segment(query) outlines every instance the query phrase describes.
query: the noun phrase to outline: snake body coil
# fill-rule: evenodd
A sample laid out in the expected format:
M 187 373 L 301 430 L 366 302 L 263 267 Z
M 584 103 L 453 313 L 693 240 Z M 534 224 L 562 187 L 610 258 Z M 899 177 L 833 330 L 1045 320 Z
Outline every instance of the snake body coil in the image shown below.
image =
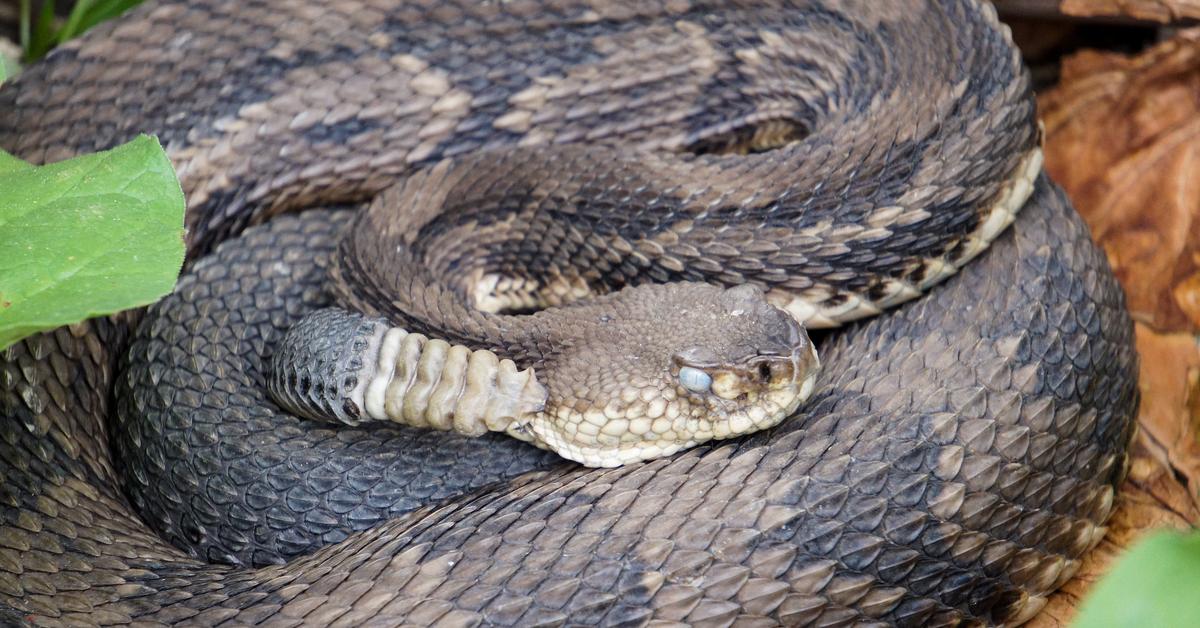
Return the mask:
M 1102 536 L 1124 468 L 1137 400 L 1132 328 L 1118 284 L 1065 197 L 1040 171 L 1040 138 L 1026 72 L 990 5 L 972 0 L 758 2 L 530 0 L 502 2 L 168 0 L 150 3 L 62 48 L 0 89 L 0 147 L 31 161 L 48 162 L 155 132 L 173 158 L 188 198 L 189 263 L 174 293 L 146 311 L 90 321 L 31 337 L 0 354 L 0 611 L 43 624 L 520 625 L 685 623 L 690 625 L 1017 624 L 1032 617 Z M 845 327 L 818 339 L 822 366 L 810 401 L 792 414 L 809 350 L 795 324 Z M 506 431 L 591 464 L 666 456 L 610 469 L 586 469 L 502 435 L 427 431 L 373 420 L 394 417 L 460 432 Z M 377 319 L 334 314 L 345 306 L 405 327 L 391 332 Z

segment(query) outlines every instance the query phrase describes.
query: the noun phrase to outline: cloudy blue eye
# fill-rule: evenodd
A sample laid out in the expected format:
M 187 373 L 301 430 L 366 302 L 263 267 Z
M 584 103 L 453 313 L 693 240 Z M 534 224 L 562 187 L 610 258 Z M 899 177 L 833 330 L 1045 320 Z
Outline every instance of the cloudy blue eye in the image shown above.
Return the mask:
M 705 393 L 710 391 L 712 380 L 711 376 L 701 370 L 691 367 L 684 366 L 680 368 L 679 377 L 680 384 L 685 388 L 693 392 L 700 393 Z

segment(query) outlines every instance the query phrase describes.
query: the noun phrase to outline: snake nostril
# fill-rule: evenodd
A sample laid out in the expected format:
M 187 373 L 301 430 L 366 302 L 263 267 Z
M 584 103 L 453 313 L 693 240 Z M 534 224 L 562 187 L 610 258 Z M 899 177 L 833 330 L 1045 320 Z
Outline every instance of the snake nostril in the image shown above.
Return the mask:
M 761 362 L 758 367 L 758 371 L 760 378 L 765 381 L 769 381 L 771 376 L 772 370 L 770 364 L 766 362 Z

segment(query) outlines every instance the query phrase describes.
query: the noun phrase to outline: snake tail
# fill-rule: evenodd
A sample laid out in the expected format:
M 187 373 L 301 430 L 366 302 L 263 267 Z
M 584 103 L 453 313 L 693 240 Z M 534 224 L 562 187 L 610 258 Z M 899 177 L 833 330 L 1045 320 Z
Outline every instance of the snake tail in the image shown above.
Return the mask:
M 272 359 L 268 385 L 269 394 L 284 409 L 302 417 L 354 425 L 374 420 L 478 436 L 490 431 L 522 433 L 521 425 L 545 407 L 547 392 L 529 367 L 519 371 L 513 362 L 487 350 L 474 350 L 388 325 L 386 320 L 333 308 L 314 311 L 292 327 Z M 295 337 L 307 338 L 306 342 L 294 341 Z

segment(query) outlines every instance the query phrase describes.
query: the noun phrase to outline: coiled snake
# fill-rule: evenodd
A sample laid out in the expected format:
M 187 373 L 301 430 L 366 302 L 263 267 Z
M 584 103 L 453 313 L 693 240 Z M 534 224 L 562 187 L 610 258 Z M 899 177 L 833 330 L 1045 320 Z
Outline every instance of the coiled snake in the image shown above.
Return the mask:
M 1019 623 L 1033 616 L 1102 535 L 1124 467 L 1137 399 L 1131 323 L 1107 264 L 1061 192 L 1040 173 L 1039 137 L 1028 76 L 989 4 L 964 0 L 761 2 L 527 0 L 462 2 L 197 0 L 150 3 L 62 48 L 0 90 L 0 147 L 39 163 L 155 133 L 169 150 L 187 192 L 190 262 L 174 294 L 151 308 L 37 335 L 6 351 L 0 364 L 0 600 L 15 616 L 54 626 L 138 622 L 206 625 L 581 624 L 799 625 Z M 582 467 L 503 435 L 467 436 L 367 420 L 385 396 L 353 393 L 359 379 L 322 380 L 330 337 L 369 345 L 346 318 L 319 319 L 295 335 L 322 346 L 280 349 L 284 333 L 335 298 L 421 333 L 470 347 L 443 353 L 445 364 L 479 348 L 513 360 L 504 378 L 533 367 L 533 412 L 559 407 L 577 423 L 545 434 L 593 434 L 594 465 L 634 440 L 653 460 L 600 469 Z M 767 302 L 816 327 L 863 318 L 816 339 L 822 364 L 811 399 L 789 418 L 792 397 L 776 402 L 777 426 L 738 438 L 700 442 L 738 432 L 771 390 L 797 396 L 808 348 L 792 321 Z M 297 395 L 296 408 L 332 412 L 357 425 L 335 425 L 285 414 L 265 389 L 273 378 Z M 477 410 L 468 431 L 501 425 L 524 401 L 513 396 L 508 410 Z M 453 423 L 454 415 L 430 395 L 412 422 Z M 695 446 L 667 455 L 695 429 Z M 688 407 L 719 419 L 704 427 Z

